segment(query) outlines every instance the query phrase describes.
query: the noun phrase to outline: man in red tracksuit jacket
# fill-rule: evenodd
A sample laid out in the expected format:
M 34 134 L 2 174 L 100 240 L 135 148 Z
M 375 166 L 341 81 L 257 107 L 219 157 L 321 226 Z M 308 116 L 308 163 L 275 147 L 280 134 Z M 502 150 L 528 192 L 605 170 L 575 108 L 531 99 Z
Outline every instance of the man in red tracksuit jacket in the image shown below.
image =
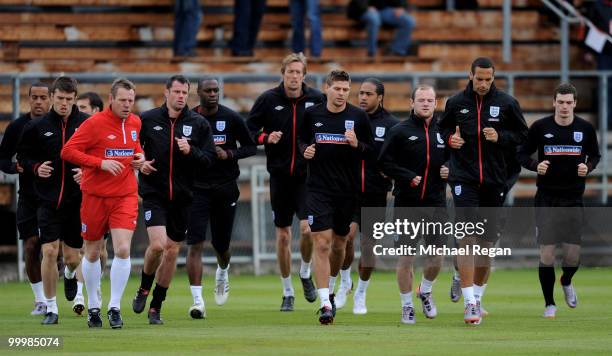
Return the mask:
M 111 295 L 108 307 L 108 317 L 110 325 L 113 329 L 121 328 L 123 324 L 120 313 L 120 302 L 128 280 L 131 267 L 130 256 L 130 245 L 138 214 L 137 182 L 134 169 L 140 169 L 145 160 L 139 139 L 141 124 L 140 118 L 131 113 L 135 98 L 135 85 L 126 79 L 120 78 L 113 82 L 109 99 L 110 105 L 107 109 L 92 116 L 86 125 L 82 125 L 77 132 L 67 143 L 62 151 L 62 158 L 81 166 L 83 171 L 81 185 L 83 196 L 81 208 L 82 236 L 85 242 L 85 255 L 82 261 L 82 270 L 88 294 L 88 327 L 102 327 L 100 315 L 101 302 L 96 292 L 101 278 L 100 253 L 103 246 L 103 234 L 110 229 L 113 242 L 114 256 L 110 272 L 111 288 Z

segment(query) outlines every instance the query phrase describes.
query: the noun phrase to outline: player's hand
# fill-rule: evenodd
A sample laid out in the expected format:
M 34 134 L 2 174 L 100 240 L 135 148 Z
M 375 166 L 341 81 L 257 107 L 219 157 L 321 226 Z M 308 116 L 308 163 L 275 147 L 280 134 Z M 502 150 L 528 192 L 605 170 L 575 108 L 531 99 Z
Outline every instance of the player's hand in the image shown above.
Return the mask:
M 547 160 L 540 162 L 537 166 L 537 171 L 538 175 L 545 175 L 550 164 L 551 163 Z
M 113 160 L 103 160 L 101 164 L 101 169 L 110 173 L 114 176 L 118 176 L 121 172 L 125 167 L 123 164 L 117 161 Z
M 42 178 L 46 178 L 50 177 L 52 172 L 54 169 L 51 165 L 52 161 L 44 161 L 37 169 L 37 175 Z
M 181 138 L 175 137 L 175 139 L 179 148 L 179 149 L 184 155 L 188 155 L 190 153 L 191 149 L 190 145 L 187 139 L 183 137 L 184 138 Z
M 280 140 L 282 137 L 283 133 L 280 131 L 273 131 L 268 135 L 267 142 L 269 144 L 277 144 Z
M 315 145 L 316 144 L 312 144 L 306 148 L 304 152 L 304 158 L 309 160 L 313 158 L 316 152 Z
M 220 147 L 218 146 L 215 147 L 217 158 L 221 160 L 225 160 L 229 157 L 226 151 Z
M 23 173 L 24 171 L 23 167 L 18 163 L 20 162 L 16 162 L 15 164 L 15 168 L 18 173 Z
M 358 141 L 354 130 L 350 129 L 345 131 L 345 136 L 348 142 L 351 147 L 356 148 L 358 145 Z
M 448 179 L 449 173 L 449 168 L 443 165 L 442 165 L 440 169 L 440 177 L 444 180 Z
M 413 178 L 410 184 L 413 188 L 418 186 L 421 182 L 422 178 L 421 176 L 417 176 Z
M 450 142 L 450 146 L 454 149 L 459 149 L 463 146 L 465 142 L 461 137 L 459 126 L 456 126 L 456 130 L 454 134 L 451 137 Z
M 588 172 L 588 167 L 586 164 L 582 163 L 580 163 L 579 165 L 578 163 L 578 168 L 577 172 L 579 177 L 586 177 L 586 176 Z
M 138 170 L 141 168 L 145 161 L 145 157 L 143 153 L 136 153 L 135 155 L 134 153 L 134 158 L 132 162 L 131 163 L 132 168 Z
M 491 142 L 496 143 L 498 140 L 498 134 L 496 130 L 494 128 L 490 127 L 486 127 L 483 129 L 483 133 L 484 135 L 486 140 Z
M 140 169 L 140 172 L 146 175 L 148 175 L 153 172 L 155 172 L 158 170 L 152 166 L 155 161 L 155 159 L 150 160 L 152 161 L 145 161 Z
M 81 168 L 73 168 L 72 171 L 76 173 L 73 176 L 74 181 L 79 185 L 81 185 L 82 172 Z

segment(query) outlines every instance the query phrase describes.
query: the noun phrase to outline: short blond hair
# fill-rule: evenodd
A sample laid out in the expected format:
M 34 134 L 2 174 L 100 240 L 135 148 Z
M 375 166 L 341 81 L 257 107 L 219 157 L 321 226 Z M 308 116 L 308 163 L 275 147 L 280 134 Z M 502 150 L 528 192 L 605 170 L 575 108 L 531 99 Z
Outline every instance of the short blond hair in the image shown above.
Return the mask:
M 434 93 L 434 95 L 437 95 L 435 89 L 432 85 L 426 84 L 418 84 L 413 90 L 411 96 L 412 100 L 414 100 L 416 96 L 416 92 L 420 90 L 432 90 Z
M 119 88 L 122 88 L 128 90 L 134 90 L 134 92 L 136 88 L 134 84 L 126 78 L 118 78 L 113 81 L 113 82 L 111 86 L 111 95 L 115 98 L 117 94 Z
M 299 62 L 302 63 L 303 67 L 303 74 L 305 75 L 307 72 L 307 60 L 303 53 L 293 53 L 288 55 L 283 59 L 283 60 L 281 64 L 281 73 L 284 74 L 287 66 L 291 63 L 295 62 Z

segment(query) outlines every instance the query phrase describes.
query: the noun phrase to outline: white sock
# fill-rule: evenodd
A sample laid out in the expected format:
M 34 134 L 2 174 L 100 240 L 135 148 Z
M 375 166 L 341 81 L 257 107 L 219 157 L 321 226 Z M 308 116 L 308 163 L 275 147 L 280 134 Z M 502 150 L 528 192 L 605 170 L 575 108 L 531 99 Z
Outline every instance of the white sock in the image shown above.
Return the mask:
M 331 276 L 329 277 L 328 288 L 331 293 L 333 293 L 334 292 L 337 276 Z
M 487 284 L 485 284 L 481 286 L 474 284 L 474 291 L 475 299 L 479 302 L 482 298 L 484 294 Z
M 474 296 L 474 288 L 473 286 L 471 287 L 462 288 L 462 292 L 464 300 L 464 305 L 471 304 L 476 304 L 476 300 Z
M 330 289 L 328 288 L 320 288 L 318 289 L 317 289 L 319 296 L 321 304 L 321 308 L 324 308 L 322 307 L 326 306 L 330 308 L 332 307 L 331 303 L 329 299 L 329 293 Z
M 453 274 L 453 278 L 456 280 L 460 280 L 460 276 L 459 272 L 455 270 Z
M 31 283 L 31 287 L 34 294 L 35 300 L 36 303 L 45 302 L 46 300 L 44 293 L 43 285 L 42 281 L 35 283 Z
M 402 305 L 403 306 L 408 306 L 412 307 L 413 306 L 412 297 L 412 292 L 405 293 L 401 293 L 400 291 L 400 297 Z
M 77 281 L 77 298 L 78 296 L 83 297 L 83 283 Z
M 71 279 L 75 278 L 76 273 L 76 269 L 72 271 L 71 272 L 66 264 L 64 271 L 64 275 L 67 279 Z
M 216 271 L 216 275 L 215 273 L 216 280 L 226 280 L 228 277 L 229 263 L 228 266 L 227 265 L 226 269 L 222 269 L 218 264 Z
M 426 279 L 423 276 L 420 286 L 420 292 L 423 293 L 430 293 L 432 292 L 432 288 L 434 281 L 430 281 Z
M 360 278 L 359 277 L 358 287 L 357 285 L 356 293 L 362 294 L 366 294 L 367 289 L 370 281 L 364 281 Z
M 300 278 L 302 278 L 306 279 L 310 277 L 311 273 L 311 262 L 305 262 L 302 258 L 300 268 Z
M 351 267 L 349 266 L 346 270 L 342 269 L 340 271 L 341 281 L 341 285 L 346 286 L 346 288 L 350 288 L 351 281 L 350 279 Z
M 98 297 L 97 290 L 100 283 L 101 273 L 101 269 L 99 259 L 93 262 L 89 262 L 84 256 L 81 262 L 83 276 L 88 297 L 88 309 L 101 307 L 101 302 Z
M 283 294 L 285 297 L 290 296 L 294 296 L 294 289 L 292 285 L 292 282 L 290 274 L 289 276 L 285 278 L 281 276 L 281 278 L 283 286 Z
M 110 273 L 111 291 L 111 295 L 110 300 L 108 305 L 108 309 L 115 308 L 120 309 L 120 305 L 123 294 L 128 281 L 131 269 L 131 262 L 130 257 L 125 259 L 114 257 L 111 267 Z
M 204 304 L 204 300 L 202 296 L 202 286 L 197 286 L 191 285 L 190 287 L 192 296 L 194 301 L 194 304 Z
M 58 314 L 58 309 L 56 299 L 56 297 L 51 297 L 53 298 L 46 298 L 47 312 L 47 313 L 51 312 L 57 314 Z

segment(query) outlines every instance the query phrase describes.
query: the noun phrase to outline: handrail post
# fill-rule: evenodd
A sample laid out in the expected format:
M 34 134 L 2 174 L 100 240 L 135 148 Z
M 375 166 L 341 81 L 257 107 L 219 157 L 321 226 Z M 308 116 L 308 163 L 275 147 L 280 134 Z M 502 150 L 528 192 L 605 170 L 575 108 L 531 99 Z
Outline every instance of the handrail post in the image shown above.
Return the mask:
M 562 17 L 561 20 L 561 54 L 560 52 L 561 58 L 561 82 L 569 82 L 569 25 L 568 21 L 566 17 Z
M 510 63 L 512 60 L 512 36 L 511 38 L 512 28 L 511 20 L 512 12 L 512 5 L 511 0 L 504 0 L 503 7 L 503 63 Z

